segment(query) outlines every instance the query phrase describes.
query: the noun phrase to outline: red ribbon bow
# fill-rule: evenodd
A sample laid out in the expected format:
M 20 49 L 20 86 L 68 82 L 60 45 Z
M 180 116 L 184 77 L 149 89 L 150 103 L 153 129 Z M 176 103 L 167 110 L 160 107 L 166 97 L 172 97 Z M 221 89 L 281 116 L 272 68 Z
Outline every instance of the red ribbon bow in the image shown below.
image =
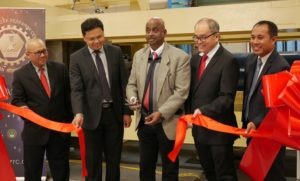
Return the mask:
M 262 181 L 265 177 L 269 170 L 281 146 L 285 145 L 292 148 L 300 150 L 300 82 L 300 61 L 294 61 L 290 72 L 285 71 L 270 75 L 263 76 L 263 91 L 265 98 L 265 103 L 267 107 L 270 107 L 270 110 L 257 130 L 247 135 L 253 137 L 252 141 L 245 152 L 240 164 L 240 168 L 251 178 L 256 181 Z M 246 130 L 222 124 L 210 118 L 203 115 L 199 115 L 195 118 L 190 115 L 186 115 L 179 118 L 177 127 L 175 144 L 173 150 L 168 154 L 170 160 L 174 161 L 178 154 L 184 141 L 188 122 L 192 123 L 196 125 L 205 127 L 210 130 L 239 135 L 246 135 L 244 131 Z

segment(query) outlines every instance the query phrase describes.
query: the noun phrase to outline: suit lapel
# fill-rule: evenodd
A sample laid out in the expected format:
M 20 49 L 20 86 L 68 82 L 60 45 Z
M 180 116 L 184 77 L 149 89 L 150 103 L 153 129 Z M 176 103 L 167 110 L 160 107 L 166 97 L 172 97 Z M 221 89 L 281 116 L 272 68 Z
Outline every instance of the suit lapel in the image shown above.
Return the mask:
M 100 83 L 100 79 L 95 63 L 92 56 L 89 51 L 88 47 L 86 46 L 83 52 L 83 56 L 82 61 L 84 61 L 83 64 L 88 67 L 89 67 L 91 72 L 95 77 L 97 79 L 98 83 Z
M 167 74 L 169 73 L 169 69 L 168 65 L 170 61 L 169 59 L 168 52 L 168 46 L 166 43 L 165 46 L 161 56 L 161 61 L 159 69 L 158 74 L 159 75 L 157 81 L 157 97 L 156 95 L 157 101 L 158 101 L 161 94 L 162 88 L 164 83 L 166 79 Z
M 254 56 L 256 57 L 251 60 L 248 61 L 250 61 L 248 69 L 249 69 L 248 72 L 247 79 L 247 83 L 246 87 L 247 86 L 246 90 L 250 91 L 251 85 L 253 80 L 254 72 L 255 74 L 256 64 L 257 56 Z
M 216 53 L 214 55 L 209 62 L 204 70 L 200 79 L 199 81 L 198 78 L 198 70 L 199 72 L 198 68 L 195 74 L 195 77 L 197 82 L 195 87 L 194 88 L 194 92 L 198 89 L 200 85 L 205 79 L 205 77 L 209 76 L 209 74 L 218 60 L 220 59 L 220 55 L 221 55 L 223 51 L 223 47 L 221 46 L 220 46 Z M 198 66 L 199 68 L 200 60 L 200 55 L 199 57 Z
M 39 88 L 41 92 L 43 92 L 44 95 L 48 97 L 48 96 L 45 90 L 44 89 L 44 88 L 36 71 L 34 65 L 33 67 L 32 63 L 28 63 L 27 70 L 27 71 L 29 75 L 29 77 L 31 77 L 34 84 Z
M 138 62 L 139 65 L 136 66 L 136 70 L 138 73 L 136 74 L 140 76 L 139 80 L 140 80 L 139 84 L 141 85 L 141 90 L 138 90 L 138 91 L 140 95 L 139 96 L 143 98 L 144 93 L 145 89 L 145 85 L 147 73 L 148 65 L 148 61 L 150 50 L 150 48 L 147 48 L 143 53 L 142 55 L 141 53 L 140 60 Z
M 56 88 L 55 90 L 56 75 L 55 77 L 56 73 L 52 65 L 53 64 L 47 63 L 47 68 L 49 80 L 51 93 L 51 97 L 52 97 L 56 94 L 55 93 Z M 45 90 L 44 92 L 46 93 Z
M 193 86 L 193 87 L 192 91 L 193 89 L 194 91 L 196 86 L 197 88 L 198 81 L 199 83 L 198 77 L 198 73 L 200 65 L 201 57 L 198 53 L 191 61 L 192 73 L 191 78 L 192 82 L 191 86 Z M 196 85 L 194 86 L 192 85 Z
M 261 81 L 263 75 L 264 75 L 268 72 L 271 67 L 272 62 L 275 58 L 273 57 L 277 55 L 275 53 L 273 50 L 273 52 L 268 58 L 260 74 L 259 75 L 257 82 L 255 86 L 255 89 L 253 90 L 257 89 L 257 88 Z M 256 66 L 256 60 L 255 62 L 255 66 Z M 253 72 L 252 76 L 254 74 Z M 256 59 L 257 61 L 257 56 Z M 255 72 L 255 67 L 254 69 Z M 253 79 L 253 76 L 252 77 Z
M 113 67 L 113 63 L 112 61 L 114 60 L 113 55 L 114 54 L 110 53 L 110 49 L 106 47 L 108 46 L 104 45 L 103 44 L 106 58 L 108 71 L 109 77 L 109 81 L 113 80 L 112 79 L 112 71 L 113 73 L 112 69 L 115 67 Z M 112 82 L 109 82 L 110 87 L 112 84 Z

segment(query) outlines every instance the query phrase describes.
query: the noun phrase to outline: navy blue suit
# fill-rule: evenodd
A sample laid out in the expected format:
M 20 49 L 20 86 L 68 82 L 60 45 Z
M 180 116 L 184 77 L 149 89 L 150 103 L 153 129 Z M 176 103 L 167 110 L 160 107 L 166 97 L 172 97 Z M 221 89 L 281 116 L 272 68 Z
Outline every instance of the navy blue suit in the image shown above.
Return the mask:
M 249 106 L 248 116 L 246 119 L 245 114 L 246 106 L 255 70 L 258 57 L 257 55 L 251 54 L 247 57 L 245 68 L 245 79 L 244 90 L 243 111 L 242 116 L 243 128 L 246 128 L 250 120 L 255 124 L 256 128 L 259 128 L 259 126 L 268 112 L 269 110 L 265 105 L 264 98 L 261 91 L 262 87 L 261 79 L 263 75 L 273 74 L 281 71 L 289 69 L 289 65 L 287 61 L 275 50 L 274 50 L 269 57 L 266 62 L 260 74 L 256 84 L 252 95 L 250 99 Z M 282 147 L 276 158 L 265 179 L 267 181 L 271 181 L 276 180 L 280 181 L 285 180 L 284 167 L 285 147 Z

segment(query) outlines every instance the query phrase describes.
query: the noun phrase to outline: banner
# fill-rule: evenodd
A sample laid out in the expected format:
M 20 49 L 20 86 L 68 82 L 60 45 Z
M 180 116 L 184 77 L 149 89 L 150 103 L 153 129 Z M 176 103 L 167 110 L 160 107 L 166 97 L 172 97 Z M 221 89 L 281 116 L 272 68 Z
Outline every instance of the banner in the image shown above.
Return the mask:
M 4 76 L 9 90 L 11 93 L 11 85 L 13 77 L 13 71 L 27 63 L 25 56 L 25 43 L 31 38 L 38 37 L 45 40 L 45 9 L 31 9 L 9 8 L 0 8 L 0 74 Z M 23 128 L 23 120 L 12 113 L 1 111 L 3 118 L 0 122 L 0 132 L 4 139 L 5 144 L 10 156 L 10 161 L 14 169 L 18 181 L 19 180 L 23 180 L 24 173 L 23 168 L 23 147 L 21 137 L 21 132 Z

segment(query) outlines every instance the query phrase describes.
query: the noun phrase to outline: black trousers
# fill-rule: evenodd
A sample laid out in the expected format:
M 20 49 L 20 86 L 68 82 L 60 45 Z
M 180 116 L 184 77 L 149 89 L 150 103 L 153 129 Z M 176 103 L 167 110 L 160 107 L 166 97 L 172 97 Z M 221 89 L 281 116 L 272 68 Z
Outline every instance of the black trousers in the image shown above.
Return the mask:
M 273 180 L 280 181 L 286 181 L 285 174 L 285 157 L 286 147 L 282 146 L 284 147 L 281 147 L 273 163 L 264 180 L 265 181 L 275 181 Z M 250 138 L 248 138 L 246 143 L 249 145 L 252 139 Z
M 32 145 L 32 143 L 24 143 L 24 161 L 25 181 L 41 181 L 42 172 L 43 168 L 43 162 L 45 153 L 46 151 L 46 155 L 49 165 L 51 174 L 54 181 L 69 181 L 69 172 L 70 174 L 69 165 L 69 152 L 70 138 L 70 134 L 62 133 L 51 131 L 49 137 L 48 142 L 44 145 Z
M 269 171 L 264 180 L 267 181 L 275 181 L 273 180 L 280 181 L 284 181 L 286 180 L 285 175 L 285 155 L 286 147 L 281 147 L 280 151 L 279 151 L 277 156 L 276 156 L 274 161 Z
M 206 177 L 208 181 L 237 181 L 237 176 L 235 167 L 234 162 L 233 147 L 231 144 L 217 145 L 212 145 L 202 144 L 198 142 L 195 139 L 195 144 L 199 157 L 201 165 L 204 171 Z
M 162 161 L 162 181 L 178 181 L 179 164 L 178 157 L 175 163 L 170 161 L 167 156 L 169 152 L 173 149 L 174 144 L 174 140 L 169 140 L 166 136 L 162 127 L 161 122 L 156 125 L 152 126 L 144 125 L 139 126 L 138 133 L 140 152 L 140 181 L 155 181 L 155 175 L 156 165 L 158 157 L 158 153 L 159 151 Z
M 103 159 L 102 155 L 104 154 L 104 160 L 106 164 L 106 174 L 105 181 L 120 181 L 120 163 L 121 155 L 123 140 L 123 124 L 121 125 L 118 121 L 114 115 L 113 107 L 108 108 L 102 108 L 102 117 L 99 126 L 94 130 L 90 130 L 84 129 L 85 138 L 86 142 L 86 163 L 88 172 L 88 176 L 86 177 L 86 181 L 102 181 L 102 163 Z

